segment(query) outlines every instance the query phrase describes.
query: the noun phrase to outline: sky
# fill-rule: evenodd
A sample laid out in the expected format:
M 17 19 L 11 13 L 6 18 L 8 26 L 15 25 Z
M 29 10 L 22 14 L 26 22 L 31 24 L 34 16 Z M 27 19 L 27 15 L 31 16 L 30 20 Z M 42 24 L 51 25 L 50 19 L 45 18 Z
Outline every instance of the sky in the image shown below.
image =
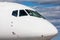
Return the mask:
M 56 26 L 59 32 L 59 34 L 54 38 L 52 39 L 55 40 L 60 40 L 60 0 L 0 0 L 2 2 L 14 2 L 26 5 L 35 9 L 39 12 L 40 12 L 41 16 L 42 15 L 49 21 Z

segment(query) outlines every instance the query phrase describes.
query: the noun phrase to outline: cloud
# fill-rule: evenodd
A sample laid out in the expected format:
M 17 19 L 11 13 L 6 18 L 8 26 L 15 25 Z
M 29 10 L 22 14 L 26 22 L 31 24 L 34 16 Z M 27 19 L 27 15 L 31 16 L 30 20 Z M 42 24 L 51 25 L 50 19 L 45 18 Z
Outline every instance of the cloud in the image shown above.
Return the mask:
M 23 1 L 29 1 L 38 3 L 43 4 L 60 4 L 60 0 L 0 0 L 1 1 L 5 2 L 3 1 L 11 2 L 19 2 L 19 3 Z
M 55 4 L 60 4 L 60 0 L 16 0 L 17 2 L 26 1 L 30 1 L 43 4 L 52 4 L 50 3 Z
M 60 18 L 60 6 L 51 7 L 43 8 L 39 6 L 34 6 L 33 8 L 40 12 L 41 12 L 41 14 L 49 16 L 53 16 L 57 17 L 58 15 Z M 52 14 L 53 15 L 51 15 L 51 14 Z
M 15 0 L 0 0 L 0 2 L 15 2 Z
M 46 8 L 40 5 L 38 6 L 36 6 L 32 7 L 38 9 L 36 10 L 45 11 L 57 11 L 55 12 L 60 11 L 60 6 L 58 6 L 46 7 Z M 49 5 L 48 4 L 48 6 L 49 6 Z
M 55 23 L 60 23 L 60 19 L 52 19 L 54 20 L 49 20 L 50 22 Z
M 42 0 L 42 2 L 40 3 L 45 4 L 60 4 L 60 0 L 44 0 L 46 1 Z

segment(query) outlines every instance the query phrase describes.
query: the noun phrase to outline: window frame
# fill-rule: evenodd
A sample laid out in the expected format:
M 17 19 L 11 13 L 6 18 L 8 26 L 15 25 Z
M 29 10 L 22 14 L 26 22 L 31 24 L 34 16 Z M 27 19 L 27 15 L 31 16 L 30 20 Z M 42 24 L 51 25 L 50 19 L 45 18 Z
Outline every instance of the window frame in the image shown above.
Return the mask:
M 12 12 L 12 16 L 17 17 L 18 17 L 18 10 L 13 10 Z M 17 15 L 16 16 L 14 15 L 13 14 L 14 11 L 17 11 Z
M 20 17 L 22 16 L 19 16 L 21 14 L 19 9 L 18 14 L 19 18 Z M 26 10 L 22 9 L 21 10 L 25 10 L 24 11 L 27 15 L 24 16 L 28 16 L 28 12 L 27 14 Z
M 37 12 L 38 11 L 27 9 L 25 9 L 27 13 L 31 16 L 32 16 L 34 15 L 30 15 L 27 11 L 27 10 L 30 11 L 35 12 L 33 11 Z M 47 19 L 40 14 L 39 13 L 39 12 L 37 13 L 42 17 L 37 16 L 33 16 L 35 17 Z

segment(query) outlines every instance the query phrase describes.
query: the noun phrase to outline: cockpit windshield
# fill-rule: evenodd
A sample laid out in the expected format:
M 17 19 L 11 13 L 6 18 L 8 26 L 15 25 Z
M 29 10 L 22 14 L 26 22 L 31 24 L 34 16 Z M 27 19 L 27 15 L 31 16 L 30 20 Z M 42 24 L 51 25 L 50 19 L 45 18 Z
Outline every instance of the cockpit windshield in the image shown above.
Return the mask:
M 35 16 L 36 17 L 43 18 L 46 19 L 36 11 L 28 10 L 26 8 L 26 10 L 30 16 Z

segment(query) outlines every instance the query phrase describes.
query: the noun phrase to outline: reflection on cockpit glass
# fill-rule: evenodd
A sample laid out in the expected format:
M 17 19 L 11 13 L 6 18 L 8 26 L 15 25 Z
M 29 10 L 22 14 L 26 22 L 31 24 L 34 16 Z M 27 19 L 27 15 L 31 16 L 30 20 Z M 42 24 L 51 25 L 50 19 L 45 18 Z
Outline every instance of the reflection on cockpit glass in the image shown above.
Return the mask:
M 43 18 L 46 19 L 36 11 L 34 11 L 26 9 L 26 10 L 30 16 L 35 16 L 36 17 Z

